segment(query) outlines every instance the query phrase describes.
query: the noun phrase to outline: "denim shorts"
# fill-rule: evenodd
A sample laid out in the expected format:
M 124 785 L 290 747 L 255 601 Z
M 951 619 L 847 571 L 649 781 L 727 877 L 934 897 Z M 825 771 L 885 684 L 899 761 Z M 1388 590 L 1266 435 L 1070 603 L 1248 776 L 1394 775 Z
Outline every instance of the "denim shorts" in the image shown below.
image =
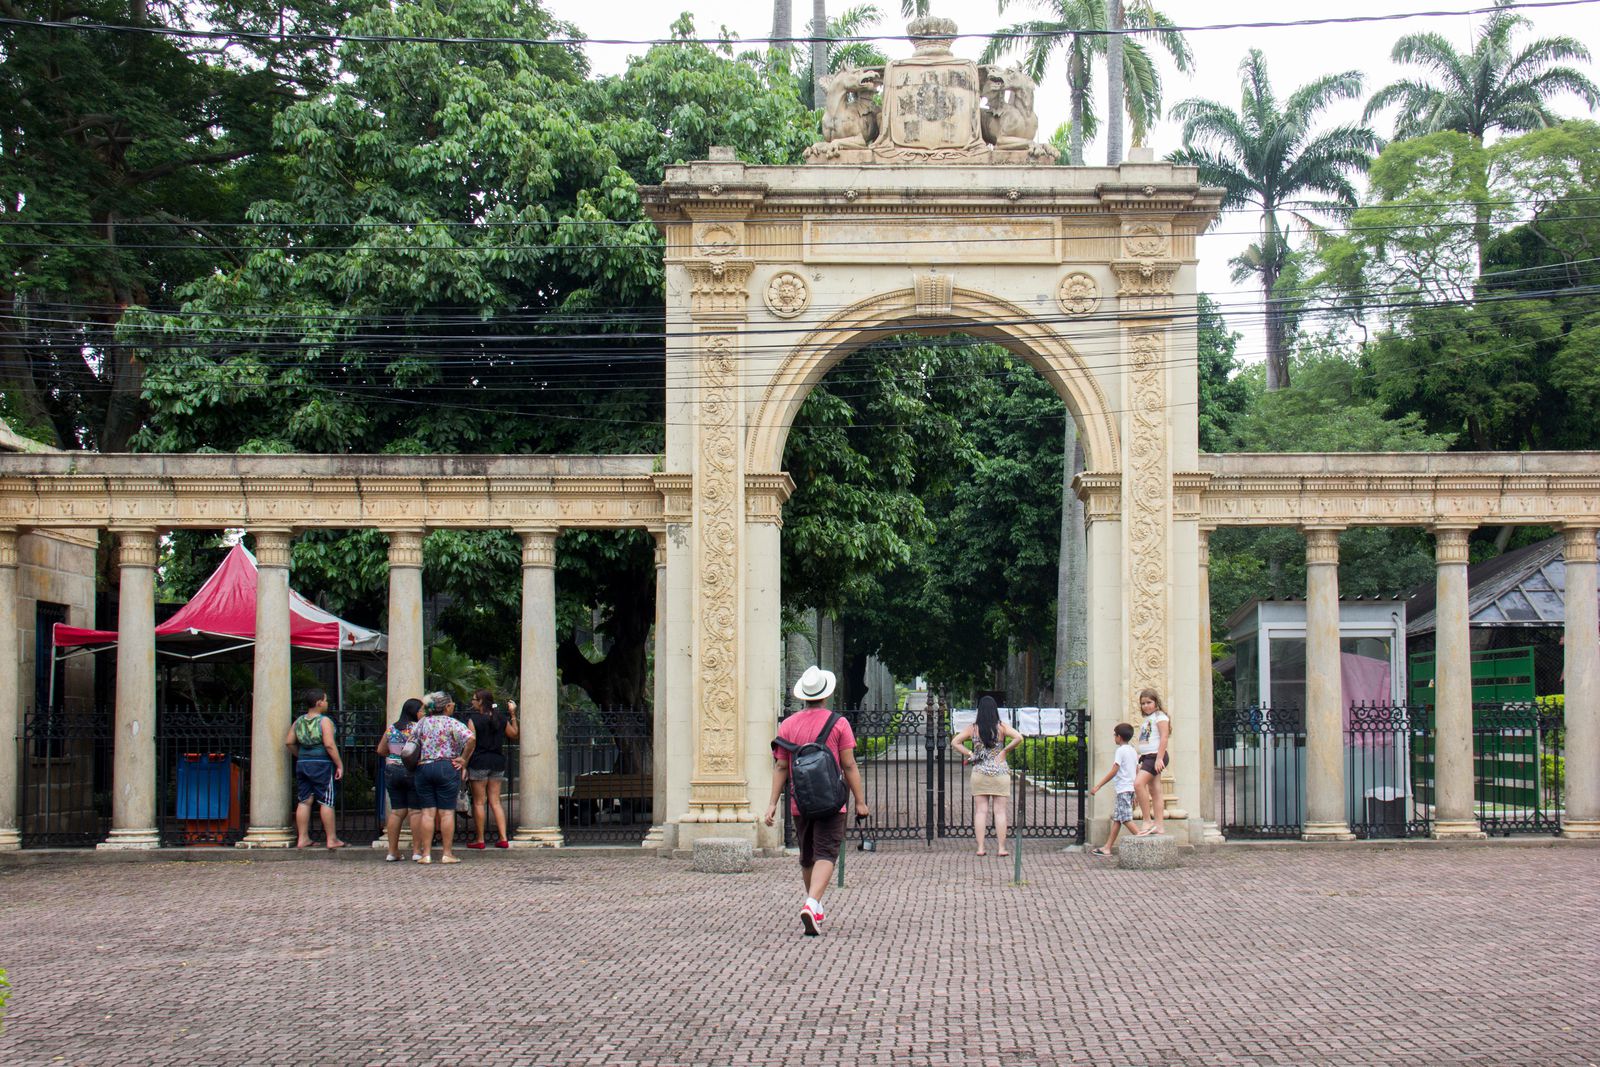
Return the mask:
M 460 773 L 449 760 L 436 760 L 419 766 L 414 776 L 415 806 L 420 809 L 439 809 L 455 812 L 456 798 L 460 788 Z
M 385 765 L 385 783 L 390 810 L 409 810 L 417 807 L 417 794 L 414 773 L 405 771 L 403 765 L 391 764 Z
M 295 766 L 295 774 L 297 789 L 297 803 L 305 803 L 313 799 L 327 807 L 333 807 L 335 803 L 334 794 L 334 764 L 329 760 L 297 760 Z
M 506 780 L 507 776 L 506 771 L 502 769 L 480 768 L 468 768 L 468 777 L 470 781 Z

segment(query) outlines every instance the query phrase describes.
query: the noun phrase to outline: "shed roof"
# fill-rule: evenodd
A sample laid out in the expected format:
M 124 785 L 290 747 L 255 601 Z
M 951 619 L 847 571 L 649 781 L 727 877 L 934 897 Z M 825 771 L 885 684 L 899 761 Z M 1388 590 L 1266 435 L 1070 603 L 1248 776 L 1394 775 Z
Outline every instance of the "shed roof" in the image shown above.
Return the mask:
M 1468 566 L 1468 613 L 1470 626 L 1508 628 L 1563 627 L 1566 575 L 1561 534 L 1530 545 Z M 1417 586 L 1408 602 L 1408 634 L 1432 633 L 1436 627 L 1436 585 L 1432 582 Z

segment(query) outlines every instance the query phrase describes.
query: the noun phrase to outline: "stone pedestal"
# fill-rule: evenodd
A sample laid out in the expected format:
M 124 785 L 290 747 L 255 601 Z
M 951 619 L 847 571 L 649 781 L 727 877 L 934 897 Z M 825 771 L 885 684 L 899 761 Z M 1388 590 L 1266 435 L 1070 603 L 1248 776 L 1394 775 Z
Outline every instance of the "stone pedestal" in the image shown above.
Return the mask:
M 1152 870 L 1169 869 L 1179 866 L 1179 844 L 1176 838 L 1164 833 L 1146 836 L 1129 835 L 1119 838 L 1116 850 L 1119 868 L 1127 870 Z
M 751 840 L 739 837 L 704 837 L 694 842 L 692 849 L 692 870 L 703 873 L 746 873 L 753 869 L 753 844 Z

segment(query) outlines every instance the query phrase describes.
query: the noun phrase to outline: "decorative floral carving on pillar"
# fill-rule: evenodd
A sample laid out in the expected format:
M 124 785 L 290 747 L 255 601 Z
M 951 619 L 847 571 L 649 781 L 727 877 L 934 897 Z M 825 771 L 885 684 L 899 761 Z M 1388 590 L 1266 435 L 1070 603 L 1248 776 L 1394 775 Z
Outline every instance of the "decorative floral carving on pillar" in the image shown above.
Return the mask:
M 1131 631 L 1134 684 L 1167 693 L 1167 569 L 1170 477 L 1167 468 L 1166 397 L 1163 335 L 1149 330 L 1132 335 L 1131 527 L 1129 532 L 1132 575 Z
M 713 332 L 702 335 L 701 424 L 697 481 L 700 503 L 697 569 L 702 607 L 699 619 L 699 730 L 695 778 L 733 776 L 738 770 L 739 561 L 739 526 L 744 520 L 740 498 L 738 443 L 736 333 Z M 722 812 L 705 811 L 719 799 L 697 789 L 690 806 L 701 809 L 700 819 L 714 822 Z

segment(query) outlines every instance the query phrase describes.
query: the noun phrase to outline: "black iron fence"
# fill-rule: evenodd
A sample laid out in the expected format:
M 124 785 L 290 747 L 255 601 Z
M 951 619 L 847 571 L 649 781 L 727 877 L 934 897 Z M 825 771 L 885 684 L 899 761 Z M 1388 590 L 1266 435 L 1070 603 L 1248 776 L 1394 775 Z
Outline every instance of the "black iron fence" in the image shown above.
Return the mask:
M 851 709 L 844 712 L 856 737 L 855 756 L 872 817 L 865 825 L 852 825 L 851 835 L 876 841 L 957 839 L 974 837 L 969 768 L 949 745 L 957 731 L 948 706 L 939 703 L 928 709 Z M 1080 709 L 1046 711 L 1038 723 L 1027 723 L 1030 733 L 1007 760 L 1012 769 L 1012 810 L 1008 813 L 1012 830 L 1030 838 L 1054 838 L 1082 844 L 1086 833 L 1087 751 L 1083 735 L 1088 716 Z M 786 844 L 794 845 L 794 829 L 786 792 L 781 802 L 785 820 Z
M 558 735 L 558 819 L 567 844 L 623 843 L 636 845 L 647 834 L 653 821 L 654 761 L 651 717 L 647 708 L 609 707 L 594 709 L 562 709 Z
M 23 712 L 19 740 L 19 828 L 23 848 L 91 847 L 106 839 L 110 830 L 114 723 L 107 710 L 27 709 Z
M 1305 720 L 1303 711 L 1295 707 L 1271 707 L 1259 705 L 1237 710 L 1231 724 L 1218 724 L 1215 745 L 1218 823 L 1225 838 L 1292 838 L 1300 836 L 1303 824 L 1305 753 Z
M 161 844 L 166 847 L 225 846 L 239 841 L 247 827 L 252 723 L 249 705 L 187 706 L 162 707 L 156 715 L 156 818 Z
M 1478 820 L 1486 834 L 1504 836 L 1523 833 L 1554 834 L 1560 831 L 1564 805 L 1565 751 L 1564 709 L 1560 703 L 1528 702 L 1475 705 L 1473 730 L 1475 797 Z
M 1433 716 L 1429 707 L 1379 704 L 1352 704 L 1345 733 L 1347 817 L 1351 831 L 1359 838 L 1399 838 L 1424 836 L 1431 830 L 1433 785 Z

